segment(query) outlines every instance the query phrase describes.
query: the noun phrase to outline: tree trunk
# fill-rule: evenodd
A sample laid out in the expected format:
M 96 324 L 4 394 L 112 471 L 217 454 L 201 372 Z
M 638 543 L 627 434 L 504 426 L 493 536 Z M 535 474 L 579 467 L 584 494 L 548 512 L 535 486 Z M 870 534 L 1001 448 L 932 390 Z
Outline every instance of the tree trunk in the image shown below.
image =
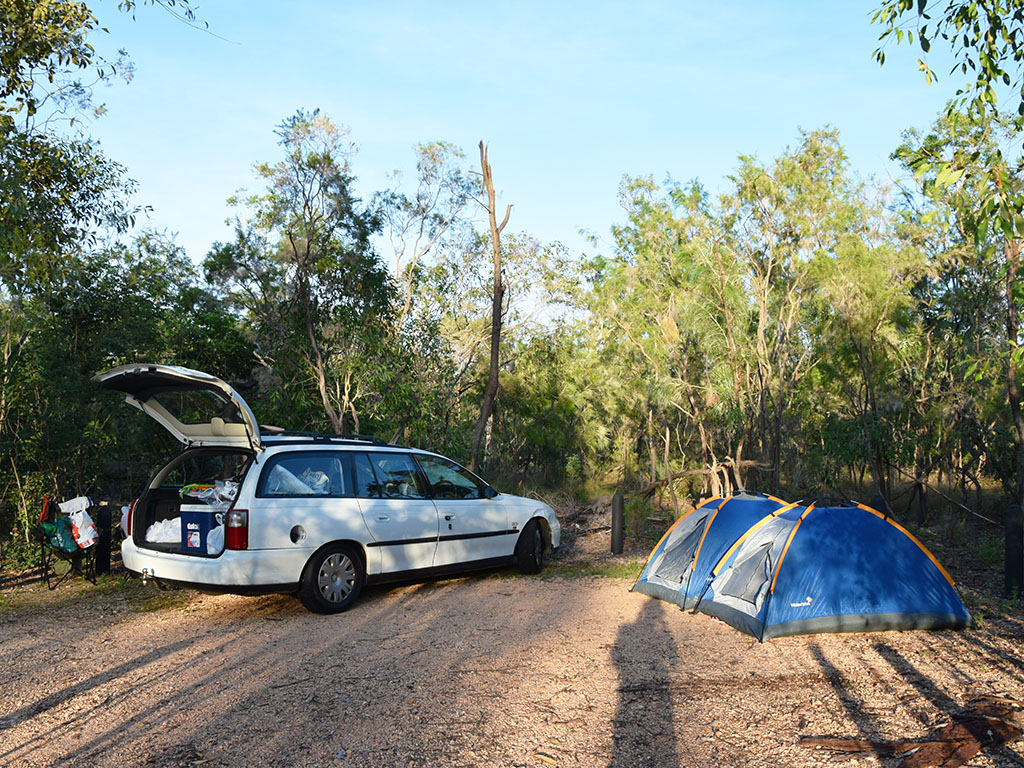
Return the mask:
M 1022 394 L 1018 376 L 1018 369 L 1016 352 L 1019 330 L 1019 318 L 1014 297 L 1014 287 L 1019 270 L 1022 241 L 1013 240 L 1006 243 L 1005 252 L 1007 263 L 1006 278 L 1007 342 L 1010 347 L 1010 353 L 1008 375 L 1008 396 L 1015 432 L 1016 486 L 1016 503 L 1024 507 L 1024 413 L 1022 413 Z
M 340 417 L 332 405 L 327 390 L 327 385 L 323 359 L 320 348 L 315 336 L 309 306 L 308 290 L 303 291 L 303 300 L 305 309 L 306 327 L 307 333 L 314 356 L 311 361 L 314 375 L 316 379 L 317 389 L 326 413 L 336 434 L 344 434 L 343 413 Z
M 312 300 L 309 279 L 306 268 L 310 261 L 308 241 L 301 253 L 292 233 L 288 231 L 287 235 L 298 269 L 297 288 L 303 309 L 306 333 L 313 354 L 305 356 L 308 364 L 315 379 L 322 404 L 336 434 L 344 434 L 344 412 L 340 416 L 331 403 L 327 389 L 325 366 L 319 343 L 316 337 L 312 314 Z
M 732 470 L 736 488 L 738 490 L 746 488 L 743 478 L 742 471 L 742 457 L 744 442 L 744 438 L 740 436 L 736 449 L 734 457 L 734 461 Z
M 511 205 L 507 206 L 504 218 L 500 224 L 497 223 L 495 207 L 495 194 L 491 169 L 487 157 L 487 151 L 482 140 L 479 145 L 483 182 L 483 189 L 487 196 L 487 209 L 489 218 L 494 269 L 489 373 L 479 416 L 475 427 L 471 449 L 470 470 L 476 470 L 480 456 L 480 451 L 487 424 L 493 414 L 496 395 L 498 390 L 499 362 L 504 288 L 502 281 L 501 262 L 500 235 L 507 223 L 511 212 Z
M 653 410 L 648 408 L 648 416 L 647 435 L 651 472 L 650 482 L 654 483 L 658 478 L 656 449 L 655 445 L 654 432 Z M 671 470 L 666 466 L 666 473 L 671 475 Z M 659 490 L 659 504 L 663 501 Z
M 679 514 L 679 506 L 677 497 L 674 487 L 674 481 L 671 477 L 672 473 L 670 462 L 670 431 L 667 422 L 665 426 L 664 449 L 664 460 L 667 485 L 672 503 L 675 517 L 678 518 Z
M 720 467 L 714 454 L 712 454 L 709 469 L 708 477 L 710 484 L 710 494 L 714 497 L 723 496 L 723 491 L 720 476 Z

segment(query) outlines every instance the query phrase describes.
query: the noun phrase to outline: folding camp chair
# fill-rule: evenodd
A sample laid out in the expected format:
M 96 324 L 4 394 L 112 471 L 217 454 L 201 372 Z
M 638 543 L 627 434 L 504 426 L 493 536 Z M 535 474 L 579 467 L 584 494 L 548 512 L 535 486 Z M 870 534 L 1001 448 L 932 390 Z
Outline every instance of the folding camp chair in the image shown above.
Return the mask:
M 68 577 L 77 574 L 94 584 L 96 583 L 96 544 L 84 549 L 80 548 L 75 540 L 69 516 L 61 512 L 57 504 L 49 498 L 44 498 L 37 531 L 41 549 L 40 563 L 42 579 L 46 582 L 48 589 L 53 590 Z

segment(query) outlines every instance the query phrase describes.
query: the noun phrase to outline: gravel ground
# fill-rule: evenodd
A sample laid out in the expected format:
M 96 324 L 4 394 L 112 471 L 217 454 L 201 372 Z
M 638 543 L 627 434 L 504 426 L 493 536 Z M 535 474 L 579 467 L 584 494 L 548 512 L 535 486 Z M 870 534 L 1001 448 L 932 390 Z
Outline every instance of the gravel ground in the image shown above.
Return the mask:
M 350 612 L 332 618 L 310 615 L 290 596 L 251 598 L 156 591 L 152 585 L 111 581 L 97 588 L 70 583 L 49 594 L 39 583 L 6 584 L 0 606 L 0 766 L 706 766 L 814 766 L 835 764 L 835 754 L 799 744 L 800 735 L 893 739 L 924 737 L 977 694 L 1024 699 L 1023 625 L 1015 619 L 989 618 L 976 630 L 961 632 L 898 632 L 782 638 L 763 645 L 719 622 L 629 591 L 630 580 L 603 577 L 523 576 L 504 571 L 444 581 L 368 589 Z M 970 766 L 1024 766 L 1024 741 L 980 754 Z M 895 766 L 895 760 L 857 755 L 847 764 Z M 592 551 L 607 548 L 607 534 L 598 534 Z

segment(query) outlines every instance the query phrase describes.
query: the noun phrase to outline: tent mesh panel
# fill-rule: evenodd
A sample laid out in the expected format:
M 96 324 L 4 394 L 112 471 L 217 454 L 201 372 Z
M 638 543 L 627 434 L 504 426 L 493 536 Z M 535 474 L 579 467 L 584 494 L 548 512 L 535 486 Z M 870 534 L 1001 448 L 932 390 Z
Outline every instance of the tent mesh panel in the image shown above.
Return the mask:
M 707 516 L 699 519 L 692 530 L 676 544 L 666 549 L 665 554 L 655 573 L 656 576 L 667 581 L 674 581 L 680 583 L 690 570 L 696 548 L 702 536 Z
M 721 587 L 721 593 L 743 600 L 754 605 L 764 584 L 770 577 L 771 572 L 770 553 L 772 542 L 768 541 L 739 563 L 735 563 L 730 569 Z

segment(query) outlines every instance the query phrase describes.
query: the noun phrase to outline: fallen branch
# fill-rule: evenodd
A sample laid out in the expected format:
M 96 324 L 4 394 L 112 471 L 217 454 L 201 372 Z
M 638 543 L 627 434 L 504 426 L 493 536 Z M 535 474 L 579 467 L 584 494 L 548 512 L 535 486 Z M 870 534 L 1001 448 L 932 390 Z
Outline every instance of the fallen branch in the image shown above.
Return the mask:
M 931 768 L 938 765 L 944 768 L 957 768 L 964 765 L 984 748 L 1002 745 L 1020 738 L 1024 730 L 1024 702 L 1000 697 L 978 697 L 966 710 L 951 716 L 952 722 L 934 731 L 923 739 L 887 741 L 847 738 L 800 736 L 800 744 L 819 747 L 842 753 L 868 753 L 883 757 L 904 757 L 899 768 Z
M 805 746 L 821 747 L 836 752 L 851 754 L 871 754 L 881 757 L 888 757 L 901 756 L 921 746 L 921 742 L 909 741 L 901 741 L 883 742 L 864 739 L 824 737 L 800 736 L 800 743 Z

